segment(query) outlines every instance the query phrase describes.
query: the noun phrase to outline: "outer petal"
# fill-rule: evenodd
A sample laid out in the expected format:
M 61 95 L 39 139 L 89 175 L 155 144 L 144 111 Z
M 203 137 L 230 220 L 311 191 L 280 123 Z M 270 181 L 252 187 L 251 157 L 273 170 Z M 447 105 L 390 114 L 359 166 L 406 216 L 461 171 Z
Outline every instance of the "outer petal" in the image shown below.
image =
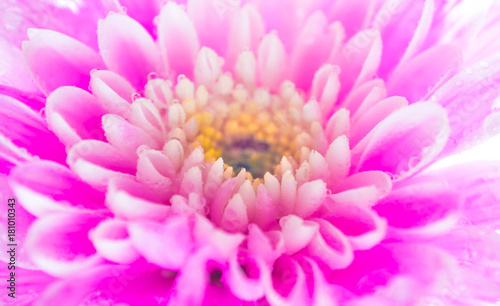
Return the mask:
M 146 84 L 148 73 L 160 71 L 160 57 L 157 47 L 149 33 L 138 23 L 130 17 L 116 13 L 114 14 L 109 14 L 105 19 L 100 21 L 98 25 L 98 39 L 100 52 L 108 69 L 119 74 L 125 78 L 134 86 L 139 90 Z
M 276 35 L 271 33 L 265 36 L 260 45 L 257 52 L 259 76 L 261 84 L 265 87 L 273 89 L 277 89 L 278 87 L 284 79 L 286 63 L 286 55 L 284 47 L 280 40 Z
M 83 271 L 102 262 L 102 258 L 96 254 L 94 247 L 88 238 L 88 231 L 97 224 L 100 220 L 99 216 L 91 215 L 52 214 L 37 220 L 30 228 L 26 242 L 26 248 L 31 255 L 33 260 L 39 268 L 51 275 L 58 276 L 65 276 L 70 275 L 78 271 Z
M 178 74 L 183 74 L 191 78 L 193 74 L 194 64 L 195 59 L 200 47 L 196 31 L 185 11 L 182 10 L 179 5 L 169 1 L 162 9 L 159 16 L 158 27 L 158 36 L 160 48 L 163 57 L 164 65 Z
M 48 30 L 31 29 L 27 32 L 30 40 L 23 43 L 23 55 L 35 82 L 45 95 L 47 95 L 60 86 L 71 85 L 87 89 L 90 78 L 90 71 L 95 68 L 99 69 L 103 68 L 103 63 L 99 55 L 89 47 L 78 41 L 72 38 L 60 33 Z
M 101 118 L 105 113 L 98 100 L 89 93 L 79 88 L 66 86 L 56 89 L 47 99 L 46 114 L 48 125 L 65 145 L 71 146 L 83 139 L 91 139 L 104 140 L 104 135 L 101 126 Z
M 104 211 L 105 207 L 103 206 L 104 196 L 87 184 L 83 182 L 72 172 L 62 165 L 46 161 L 38 161 L 40 162 L 25 163 L 17 167 L 10 173 L 9 182 L 18 199 L 29 212 L 38 217 L 57 212 L 95 212 Z
M 361 142 L 353 150 L 353 162 L 358 170 L 380 170 L 392 173 L 397 176 L 409 176 L 422 168 L 440 153 L 446 142 L 450 131 L 445 111 L 438 104 L 427 102 L 414 104 L 393 113 L 384 120 Z

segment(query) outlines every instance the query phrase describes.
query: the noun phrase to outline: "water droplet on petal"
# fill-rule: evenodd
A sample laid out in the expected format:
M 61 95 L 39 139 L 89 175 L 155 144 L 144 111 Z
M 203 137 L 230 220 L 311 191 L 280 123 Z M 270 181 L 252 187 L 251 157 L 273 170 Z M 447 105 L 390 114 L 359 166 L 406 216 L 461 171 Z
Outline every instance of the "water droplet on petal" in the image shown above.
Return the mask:
M 179 76 L 178 74 L 177 81 L 179 82 L 187 78 L 186 77 L 184 74 L 180 74 Z
M 100 70 L 96 69 L 92 69 L 90 72 L 90 76 L 93 76 Z
M 121 11 L 126 14 L 127 12 L 127 7 L 123 6 L 121 6 Z
M 156 79 L 158 77 L 156 73 L 154 72 L 152 72 L 148 74 L 147 79 L 150 80 Z
M 410 169 L 415 167 L 421 162 L 421 158 L 417 156 L 414 156 L 410 158 L 408 164 L 410 168 Z
M 137 155 L 140 155 L 145 152 L 150 150 L 150 147 L 146 145 L 142 145 L 138 147 L 136 153 L 137 151 Z
M 141 98 L 141 95 L 138 93 L 134 93 L 133 95 L 132 93 L 131 100 L 134 101 L 135 101 Z
M 45 108 L 41 108 L 39 112 L 40 116 L 44 119 L 46 118 Z

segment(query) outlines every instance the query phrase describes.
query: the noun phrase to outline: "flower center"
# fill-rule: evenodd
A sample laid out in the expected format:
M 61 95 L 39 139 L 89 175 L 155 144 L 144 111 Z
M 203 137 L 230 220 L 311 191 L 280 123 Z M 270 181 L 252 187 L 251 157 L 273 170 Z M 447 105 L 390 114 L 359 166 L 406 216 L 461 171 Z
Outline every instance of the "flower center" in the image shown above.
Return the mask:
M 173 92 L 166 108 L 169 125 L 172 130 L 178 128 L 182 129 L 186 136 L 186 144 L 191 150 L 199 147 L 203 148 L 206 161 L 213 162 L 222 157 L 227 172 L 237 174 L 244 168 L 249 177 L 255 179 L 263 178 L 266 172 L 275 173 L 279 170 L 280 161 L 284 157 L 295 160 L 296 164 L 300 163 L 304 150 L 309 151 L 313 146 L 313 139 L 310 135 L 314 129 L 322 129 L 319 123 L 304 117 L 304 101 L 291 82 L 287 82 L 283 84 L 279 94 L 271 93 L 267 89 L 257 88 L 248 89 L 240 84 L 233 86 L 234 82 L 230 74 L 224 74 L 219 78 L 217 83 L 208 89 L 202 85 L 195 89 L 194 84 L 188 79 L 182 76 L 178 80 L 175 90 L 175 100 Z

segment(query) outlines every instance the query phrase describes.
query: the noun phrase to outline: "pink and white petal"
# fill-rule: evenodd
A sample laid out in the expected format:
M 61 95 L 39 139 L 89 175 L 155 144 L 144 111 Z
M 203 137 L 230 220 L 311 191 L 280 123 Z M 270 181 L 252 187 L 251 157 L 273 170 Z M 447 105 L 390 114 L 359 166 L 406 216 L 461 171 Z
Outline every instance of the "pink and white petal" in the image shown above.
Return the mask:
M 0 64 L 4 71 L 9 71 L 9 73 L 5 73 L 0 76 L 0 84 L 3 86 L 17 89 L 23 92 L 37 94 L 41 93 L 31 79 L 28 69 L 23 61 L 22 51 L 2 37 L 0 40 L 0 57 L 2 60 Z M 0 86 L 0 93 L 4 93 L 2 88 Z
M 99 255 L 108 260 L 122 264 L 129 264 L 135 262 L 140 256 L 139 254 L 132 245 L 127 226 L 127 222 L 119 219 L 108 219 L 99 223 L 89 234 L 89 238 L 92 242 Z
M 332 63 L 337 65 L 341 68 L 340 79 L 342 86 L 340 93 L 341 100 L 346 97 L 352 89 L 357 87 L 372 79 L 376 75 L 380 62 L 382 54 L 382 42 L 379 31 L 371 30 L 365 30 L 358 33 L 347 42 L 339 53 L 332 59 Z
M 104 135 L 101 126 L 101 118 L 106 113 L 97 99 L 91 94 L 79 88 L 70 86 L 63 86 L 55 90 L 48 96 L 45 111 L 49 128 L 53 131 L 66 146 L 71 146 L 83 139 L 91 139 L 104 140 Z
M 128 157 L 123 156 L 121 152 L 109 144 L 104 142 L 93 140 L 84 140 L 73 146 L 68 152 L 67 162 L 71 169 L 83 180 L 99 190 L 104 191 L 110 179 L 114 177 L 127 177 L 132 178 L 136 171 L 135 160 L 137 159 L 132 160 Z
M 0 134 L 0 174 L 8 174 L 11 170 L 13 168 L 17 165 L 30 160 L 34 159 L 33 155 L 30 154 L 25 150 L 15 145 L 11 140 Z
M 491 114 L 496 99 L 500 94 L 500 87 L 497 85 L 500 79 L 500 56 L 497 55 L 487 59 L 464 70 L 456 75 L 443 85 L 431 96 L 427 98 L 430 101 L 439 103 L 447 111 L 450 123 L 451 131 L 449 142 L 446 146 L 444 154 L 448 154 L 469 148 L 471 144 L 475 141 L 477 136 L 482 133 L 482 124 L 486 117 Z
M 257 187 L 256 212 L 257 210 L 256 218 L 254 223 L 256 224 L 264 230 L 273 223 L 275 214 L 275 208 L 273 202 L 272 196 L 268 190 L 262 184 Z
M 88 237 L 88 232 L 101 221 L 101 217 L 91 214 L 86 215 L 82 214 L 77 215 L 71 214 L 50 214 L 35 221 L 30 228 L 26 240 L 26 249 L 30 254 L 33 261 L 40 269 L 50 275 L 59 277 L 71 275 L 87 269 L 103 262 L 103 258 L 99 256 Z
M 312 240 L 310 244 L 301 252 L 305 255 L 311 257 L 317 261 L 321 262 L 326 265 L 331 269 L 343 269 L 350 265 L 354 257 L 352 247 L 347 237 L 337 228 L 327 221 L 322 219 L 310 219 L 319 224 L 319 231 Z
M 64 147 L 56 136 L 47 128 L 47 124 L 41 114 L 35 111 L 20 101 L 6 96 L 0 95 L 0 121 L 2 124 L 0 127 L 0 134 L 8 139 L 16 146 L 35 156 L 44 159 L 52 160 L 60 163 L 64 163 L 65 157 L 65 152 Z
M 344 233 L 348 239 L 354 250 L 364 250 L 372 248 L 385 238 L 387 225 L 387 221 L 379 217 L 370 207 L 350 204 L 339 204 L 330 206 L 328 209 L 328 214 L 322 218 L 328 221 Z
M 373 208 L 380 216 L 387 219 L 390 230 L 390 234 L 397 237 L 426 237 L 433 236 L 445 233 L 452 229 L 458 219 L 458 210 L 460 209 L 462 201 L 459 194 L 456 189 L 448 185 L 446 182 L 435 177 L 418 177 L 404 183 L 401 187 L 397 187 L 385 198 L 378 203 Z
M 23 43 L 23 56 L 35 82 L 45 95 L 48 95 L 57 88 L 61 86 L 75 86 L 87 90 L 90 78 L 90 71 L 93 69 L 100 69 L 104 67 L 101 57 L 89 47 L 75 39 L 55 31 L 39 29 L 28 29 L 29 41 Z
M 473 226 L 479 226 L 493 230 L 496 230 L 500 224 L 500 212 L 498 208 L 500 200 L 500 189 L 497 187 L 500 181 L 499 171 L 500 163 L 497 161 L 489 161 L 481 160 L 479 161 L 463 163 L 457 165 L 453 165 L 442 169 L 425 171 L 426 175 L 440 177 L 446 180 L 447 183 L 459 190 L 464 200 L 462 216 L 464 222 Z
M 325 156 L 326 161 L 331 174 L 329 179 L 327 181 L 327 186 L 331 189 L 337 188 L 341 182 L 348 176 L 351 165 L 351 152 L 349 146 L 349 139 L 345 136 L 338 136 L 330 145 Z
M 12 236 L 8 236 L 8 231 L 12 225 L 12 214 L 9 219 L 9 213 L 14 212 L 10 209 L 14 209 L 15 217 L 15 236 L 13 237 L 17 246 L 18 252 L 15 257 L 16 275 L 19 268 L 20 269 L 36 269 L 36 267 L 29 256 L 24 247 L 27 233 L 29 228 L 36 218 L 21 205 L 16 205 L 21 203 L 17 202 L 14 193 L 8 183 L 8 177 L 0 174 L 0 199 L 7 206 L 0 214 L 0 224 L 5 229 L 0 237 L 0 241 L 5 245 L 12 244 L 14 241 L 9 241 Z M 0 252 L 0 260 L 7 265 L 10 261 L 11 255 L 7 252 Z M 17 278 L 17 281 L 22 281 L 21 279 Z
M 9 183 L 16 197 L 23 207 L 32 214 L 38 217 L 49 214 L 60 212 L 66 212 L 79 213 L 90 212 L 97 213 L 107 211 L 104 205 L 104 195 L 93 188 L 79 178 L 67 168 L 59 164 L 47 161 L 36 161 L 22 164 L 13 169 L 9 176 Z
M 182 74 L 187 76 L 188 78 L 192 78 L 194 69 L 194 63 L 199 50 L 200 46 L 196 30 L 190 20 L 186 12 L 178 5 L 172 2 L 168 2 L 161 10 L 158 21 L 158 40 L 165 67 L 176 75 Z
M 325 128 L 325 134 L 327 141 L 331 143 L 340 136 L 344 135 L 349 137 L 351 125 L 350 114 L 349 110 L 345 109 L 346 108 L 342 108 L 335 112 L 329 119 Z
M 316 180 L 305 183 L 298 188 L 297 192 L 297 196 L 295 208 L 295 214 L 303 218 L 311 216 L 322 203 L 326 196 L 327 192 L 327 188 L 326 183 L 322 180 Z
M 101 105 L 106 111 L 108 113 L 116 114 L 125 117 L 128 115 L 131 97 L 135 90 L 129 82 L 119 75 L 113 72 L 106 70 L 95 70 L 91 72 L 90 88 L 93 94 L 99 101 Z
M 347 109 L 353 114 L 355 114 L 366 99 L 372 92 L 378 92 L 381 97 L 385 98 L 387 95 L 384 82 L 382 79 L 376 79 L 368 81 L 361 85 L 353 89 L 346 98 L 342 101 L 341 105 Z
M 315 97 L 319 102 L 323 117 L 323 121 L 327 121 L 331 116 L 331 114 L 337 101 L 338 94 L 340 90 L 341 85 L 339 80 L 340 68 L 337 66 L 327 64 L 318 69 L 315 74 L 314 77 L 311 90 L 311 95 Z
M 128 121 L 132 124 L 143 130 L 147 133 L 158 143 L 164 144 L 166 138 L 167 130 L 159 111 L 152 101 L 144 98 L 140 98 L 135 100 L 130 107 L 130 112 L 128 116 Z
M 324 275 L 322 271 L 316 262 L 311 259 L 304 256 L 298 256 L 294 258 L 299 264 L 305 273 L 308 292 L 311 299 L 311 305 L 335 305 L 339 302 L 340 298 L 340 294 L 335 294 L 332 287 L 326 280 Z
M 296 253 L 301 250 L 309 244 L 313 238 L 317 233 L 319 229 L 319 225 L 315 222 L 304 220 L 294 215 L 287 215 L 289 216 L 282 217 L 279 222 L 280 224 L 284 242 L 285 254 L 292 255 Z
M 341 0 L 333 2 L 327 11 L 328 20 L 340 21 L 345 29 L 346 35 L 348 38 L 352 36 L 361 29 L 368 28 L 368 23 L 373 17 L 380 5 L 381 0 Z
M 248 216 L 246 206 L 240 194 L 236 193 L 228 202 L 227 206 L 225 207 L 221 222 L 221 227 L 225 230 L 229 232 L 246 232 L 249 221 L 248 220 Z
M 192 250 L 193 244 L 189 222 L 185 217 L 169 218 L 165 223 L 157 223 L 148 221 L 129 223 L 128 228 L 128 232 L 133 245 L 138 252 L 149 262 L 166 269 L 179 269 L 185 264 Z
M 237 80 L 241 82 L 248 88 L 252 88 L 256 86 L 257 76 L 257 60 L 254 53 L 250 51 L 243 51 L 238 57 L 234 69 L 235 75 Z
M 344 191 L 328 196 L 324 202 L 324 206 L 336 205 L 341 204 L 349 204 L 365 206 L 369 207 L 377 203 L 377 202 L 381 197 L 381 192 L 377 187 L 373 186 L 364 186 L 366 187 L 361 187 Z M 320 212 L 323 210 L 319 210 Z
M 251 224 L 248 226 L 249 232 L 247 238 L 248 251 L 256 258 L 259 258 L 264 261 L 267 265 L 272 266 L 275 260 L 283 254 L 285 250 L 285 244 L 283 234 L 279 231 L 270 231 L 265 233 L 255 224 Z
M 106 195 L 106 204 L 115 216 L 129 220 L 156 220 L 161 221 L 166 219 L 171 210 L 171 206 L 163 202 L 169 197 L 164 197 L 159 192 L 148 188 L 142 184 L 136 182 L 130 178 L 115 177 L 110 179 Z
M 352 150 L 353 156 L 353 165 L 357 171 L 378 170 L 391 173 L 399 178 L 410 176 L 420 170 L 433 160 L 442 150 L 447 142 L 450 129 L 445 111 L 442 107 L 435 103 L 429 102 L 422 102 L 413 104 L 405 108 L 395 111 L 381 122 Z
M 226 270 L 225 281 L 231 292 L 240 299 L 244 301 L 256 301 L 264 295 L 266 280 L 268 279 L 270 272 L 267 266 L 260 260 L 252 257 L 247 253 L 240 252 L 240 254 L 235 254 L 229 261 L 229 268 Z
M 140 23 L 151 35 L 155 35 L 155 30 L 154 18 L 159 14 L 161 6 L 161 1 L 157 0 L 147 0 L 139 2 L 132 0 L 119 0 L 119 4 L 126 10 L 127 15 L 131 17 Z
M 257 8 L 252 4 L 247 4 L 236 11 L 232 17 L 228 39 L 228 49 L 225 57 L 226 59 L 226 68 L 232 68 L 240 53 L 244 51 L 256 51 L 259 43 L 264 35 L 265 31 L 264 23 Z
M 338 192 L 355 189 L 361 187 L 372 186 L 376 187 L 379 192 L 379 197 L 381 198 L 389 194 L 392 188 L 392 182 L 390 177 L 385 172 L 377 171 L 366 171 L 362 172 L 356 173 L 343 180 L 334 190 Z
M 99 305 L 109 303 L 116 305 L 134 305 L 139 304 L 147 306 L 158 305 L 158 301 L 167 300 L 169 296 L 165 293 L 171 290 L 174 279 L 174 273 L 160 269 L 156 266 L 145 264 L 140 265 L 103 265 L 86 270 L 51 284 L 49 288 L 42 294 L 37 302 L 43 305 L 54 305 L 60 303 L 62 295 L 63 296 L 65 305 L 75 305 L 88 304 Z
M 426 96 L 432 94 L 438 87 L 446 82 L 461 69 L 462 63 L 462 55 L 460 50 L 451 45 L 441 45 L 432 47 L 416 56 L 402 65 L 399 69 L 394 72 L 387 83 L 387 87 L 389 96 L 397 95 L 405 97 L 411 103 L 419 101 Z
M 307 304 L 308 300 L 305 274 L 302 268 L 290 257 L 286 255 L 283 255 L 275 261 L 271 276 L 268 282 L 266 290 L 266 299 L 273 305 L 283 305 L 295 303 L 298 305 L 303 305 Z
M 107 114 L 102 117 L 102 125 L 106 138 L 110 144 L 120 151 L 124 155 L 133 160 L 134 155 L 137 155 L 138 148 L 141 146 L 146 146 L 153 149 L 160 149 L 160 144 L 156 141 L 147 133 L 143 130 L 131 124 L 126 120 L 119 116 L 111 114 Z
M 236 184 L 236 178 L 232 178 L 222 183 L 215 196 L 212 203 L 210 217 L 212 221 L 216 224 L 220 224 L 226 207 L 229 200 L 232 198 Z
M 224 55 L 227 49 L 228 40 L 227 39 L 230 26 L 230 18 L 236 13 L 239 6 L 237 2 L 218 1 L 206 0 L 189 0 L 186 5 L 187 14 L 192 21 L 197 33 L 202 46 L 206 46 L 214 50 L 219 54 Z
M 337 41 L 339 36 L 343 36 L 343 29 L 339 24 L 329 25 L 325 16 L 320 10 L 310 15 L 297 37 L 296 43 L 291 54 L 289 72 L 289 78 L 294 82 L 297 87 L 307 91 L 311 86 L 311 82 L 316 71 L 320 68 L 322 64 L 326 62 L 333 49 L 339 47 L 334 45 Z
M 387 92 L 384 86 L 380 87 L 376 86 L 371 89 L 371 90 L 364 98 L 356 111 L 352 113 L 351 117 L 353 122 L 357 122 L 360 118 L 362 116 L 372 108 L 376 105 L 382 101 L 387 98 Z
M 161 151 L 153 150 L 146 150 L 140 154 L 137 164 L 137 180 L 146 186 L 160 193 L 167 199 L 171 193 L 172 181 L 176 179 L 176 171 L 171 161 Z
M 272 90 L 277 90 L 281 84 L 285 77 L 286 61 L 286 53 L 282 43 L 276 34 L 270 33 L 263 38 L 259 46 L 257 53 L 258 74 L 261 85 Z
M 222 74 L 222 67 L 224 63 L 224 58 L 219 57 L 215 51 L 209 48 L 203 46 L 198 53 L 195 63 L 194 72 L 194 78 L 197 84 L 204 85 L 208 88 L 213 90 L 217 80 Z
M 359 112 L 360 116 L 357 119 L 353 125 L 349 139 L 353 147 L 367 135 L 375 126 L 389 115 L 395 111 L 402 108 L 406 107 L 408 105 L 408 101 L 405 98 L 401 97 L 392 96 L 381 101 L 377 103 L 373 106 L 369 108 L 366 112 Z
M 429 10 L 433 10 L 433 5 L 426 1 L 416 1 L 403 0 L 405 1 L 393 2 L 386 1 L 380 9 L 374 19 L 373 26 L 381 32 L 385 52 L 383 54 L 379 72 L 384 79 L 399 63 L 408 49 L 415 36 L 414 46 L 409 50 L 412 54 L 421 41 L 421 37 L 415 35 L 417 30 L 423 33 L 428 26 L 428 17 L 433 18 L 428 16 Z M 390 20 L 386 17 L 390 14 Z
M 98 24 L 98 34 L 99 50 L 108 69 L 120 75 L 126 79 L 137 89 L 142 89 L 146 83 L 148 75 L 152 72 L 160 71 L 160 55 L 156 45 L 149 33 L 135 20 L 125 15 L 114 13 L 107 16 L 104 20 L 100 20 Z

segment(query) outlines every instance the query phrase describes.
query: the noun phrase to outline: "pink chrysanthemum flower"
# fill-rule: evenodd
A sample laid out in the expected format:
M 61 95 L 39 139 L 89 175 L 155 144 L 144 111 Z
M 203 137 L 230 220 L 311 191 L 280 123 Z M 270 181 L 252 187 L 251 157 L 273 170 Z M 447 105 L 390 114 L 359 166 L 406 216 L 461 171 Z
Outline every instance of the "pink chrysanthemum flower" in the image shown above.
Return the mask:
M 495 99 L 500 92 L 499 44 L 494 40 L 499 19 L 490 0 L 471 6 L 472 1 L 423 0 L 283 1 L 190 0 L 186 3 L 124 0 L 116 1 L 13 3 L 6 6 L 0 65 L 0 143 L 2 206 L 16 199 L 16 298 L 7 295 L 13 291 L 3 286 L 2 301 L 8 303 L 50 305 L 473 305 L 500 299 L 500 240 L 494 232 L 499 226 L 500 164 L 486 161 L 437 170 L 425 170 L 436 160 L 466 148 L 496 131 Z M 8 210 L 2 208 L 2 231 L 8 227 Z M 1 260 L 10 263 L 10 255 L 2 250 Z M 1 236 L 7 246 L 7 232 Z M 1 278 L 9 279 L 9 270 Z

